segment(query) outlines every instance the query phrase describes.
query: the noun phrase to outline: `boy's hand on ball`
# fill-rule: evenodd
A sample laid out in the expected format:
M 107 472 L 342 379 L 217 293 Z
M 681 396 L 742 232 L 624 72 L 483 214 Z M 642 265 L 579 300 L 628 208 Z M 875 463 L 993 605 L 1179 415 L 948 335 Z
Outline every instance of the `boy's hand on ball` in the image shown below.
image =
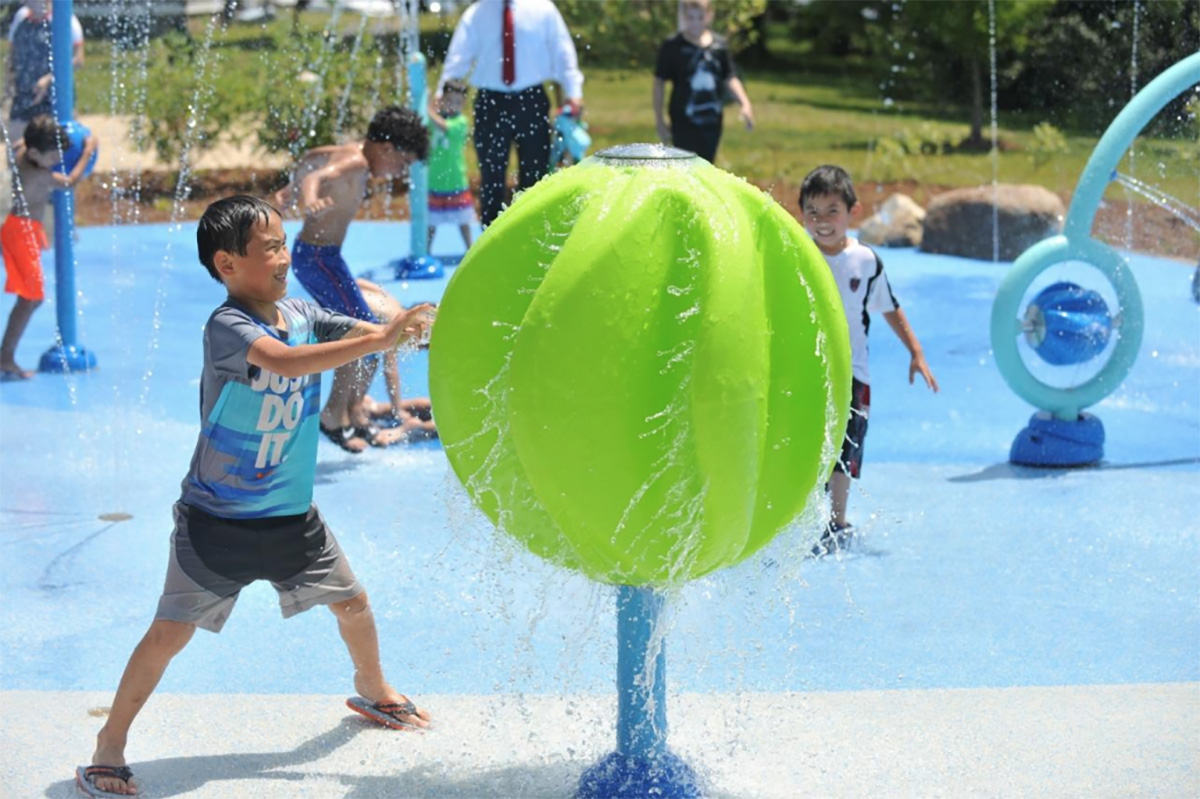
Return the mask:
M 436 307 L 428 302 L 414 306 L 395 316 L 388 324 L 388 340 L 394 343 L 390 346 L 398 346 L 411 342 L 419 345 L 428 342 L 429 337 L 436 312 Z

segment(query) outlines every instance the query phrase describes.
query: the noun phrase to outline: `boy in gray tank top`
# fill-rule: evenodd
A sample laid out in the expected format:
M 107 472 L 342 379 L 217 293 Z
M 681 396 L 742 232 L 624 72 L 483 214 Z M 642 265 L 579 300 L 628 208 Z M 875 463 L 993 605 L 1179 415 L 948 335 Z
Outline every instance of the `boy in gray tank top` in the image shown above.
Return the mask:
M 206 323 L 200 394 L 201 428 L 193 458 L 174 511 L 175 525 L 165 585 L 153 623 L 128 662 L 91 762 L 75 772 L 79 787 L 90 796 L 131 795 L 138 793 L 123 754 L 129 728 L 175 655 L 189 642 L 197 626 L 217 633 L 228 617 L 241 589 L 255 580 L 269 580 L 278 593 L 285 618 L 319 605 L 330 606 L 355 667 L 354 684 L 359 694 L 346 702 L 351 708 L 392 729 L 427 728 L 430 716 L 387 683 L 380 664 L 377 631 L 366 594 L 312 500 L 316 458 L 320 373 L 423 335 L 431 321 L 432 306 L 421 305 L 397 314 L 384 326 L 358 320 L 285 296 L 291 260 L 278 211 L 261 200 L 240 195 L 217 201 L 207 208 L 197 231 L 200 260 L 230 295 Z

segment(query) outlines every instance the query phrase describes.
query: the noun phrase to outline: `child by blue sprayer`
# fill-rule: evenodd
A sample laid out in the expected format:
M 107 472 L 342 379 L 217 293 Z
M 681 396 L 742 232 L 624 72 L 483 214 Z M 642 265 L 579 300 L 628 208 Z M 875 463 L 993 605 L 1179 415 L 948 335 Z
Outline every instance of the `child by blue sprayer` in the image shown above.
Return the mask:
M 51 115 L 41 114 L 32 118 L 24 128 L 22 138 L 13 149 L 11 156 L 14 174 L 11 212 L 0 228 L 0 240 L 6 276 L 4 292 L 17 295 L 0 343 L 0 382 L 31 379 L 35 373 L 20 367 L 16 361 L 16 350 L 33 313 L 44 302 L 44 276 L 40 253 L 50 245 L 42 222 L 53 190 L 70 188 L 91 173 L 99 148 L 99 139 L 81 124 L 70 122 L 60 126 Z
M 453 224 L 458 226 L 465 248 L 469 249 L 472 243 L 471 225 L 477 222 L 474 197 L 471 191 L 467 171 L 465 150 L 470 134 L 468 122 L 462 112 L 468 91 L 468 85 L 460 80 L 449 80 L 443 85 L 441 95 L 430 99 L 428 111 L 431 127 L 428 164 L 429 189 L 428 245 L 431 249 L 436 227 L 445 224 Z
M 826 165 L 813 170 L 802 181 L 799 200 L 805 228 L 825 258 L 838 286 L 849 327 L 853 373 L 850 414 L 841 452 L 828 485 L 831 501 L 831 518 L 813 554 L 821 555 L 842 547 L 849 541 L 853 530 L 846 517 L 850 481 L 860 476 L 870 403 L 870 380 L 868 364 L 868 334 L 871 312 L 882 313 L 888 324 L 910 353 L 909 383 L 919 374 L 934 393 L 940 390 L 925 358 L 922 348 L 888 282 L 882 260 L 874 250 L 848 235 L 848 229 L 862 209 L 849 174 L 841 167 Z

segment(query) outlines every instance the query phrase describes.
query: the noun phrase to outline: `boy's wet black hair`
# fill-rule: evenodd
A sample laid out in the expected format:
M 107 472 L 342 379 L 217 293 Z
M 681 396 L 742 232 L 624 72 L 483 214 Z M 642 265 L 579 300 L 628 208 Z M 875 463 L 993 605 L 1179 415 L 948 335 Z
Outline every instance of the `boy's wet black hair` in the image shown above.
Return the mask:
M 51 114 L 42 114 L 33 117 L 28 123 L 23 136 L 27 149 L 46 153 L 59 152 L 68 148 L 69 143 L 66 131 Z
M 236 195 L 215 201 L 208 206 L 200 220 L 197 231 L 197 240 L 199 259 L 214 279 L 223 283 L 216 269 L 214 261 L 217 252 L 224 251 L 244 256 L 255 227 L 260 224 L 265 225 L 269 223 L 271 214 L 280 215 L 278 210 L 260 198 L 244 195 Z
M 802 182 L 799 194 L 799 203 L 802 210 L 807 196 L 831 195 L 840 196 L 845 202 L 847 209 L 851 208 L 858 202 L 856 192 L 850 175 L 843 168 L 833 165 L 823 165 L 811 171 Z
M 373 142 L 389 142 L 397 149 L 412 153 L 417 160 L 425 161 L 428 154 L 429 136 L 428 131 L 421 118 L 415 111 L 397 106 L 388 106 L 378 111 L 371 120 L 366 133 L 366 140 Z
M 465 81 L 458 79 L 450 79 L 443 84 L 442 93 L 451 92 L 464 95 L 468 93 L 469 89 L 468 85 Z

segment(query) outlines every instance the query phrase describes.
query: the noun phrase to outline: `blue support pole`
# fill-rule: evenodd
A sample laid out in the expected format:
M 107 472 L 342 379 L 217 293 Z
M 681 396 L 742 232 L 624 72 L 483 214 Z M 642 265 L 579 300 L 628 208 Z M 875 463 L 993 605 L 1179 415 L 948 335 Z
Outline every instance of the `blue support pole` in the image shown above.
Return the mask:
M 73 188 L 54 191 L 53 203 L 54 211 L 55 293 L 58 342 L 41 356 L 38 371 L 57 373 L 89 370 L 96 366 L 95 356 L 78 344 L 76 332 L 75 278 L 73 244 L 74 229 Z M 57 121 L 61 126 L 73 119 L 74 96 L 71 23 L 73 15 L 73 0 L 54 0 L 51 24 L 54 104 Z
M 441 277 L 444 270 L 439 259 L 428 254 L 427 240 L 428 218 L 428 165 L 422 161 L 413 163 L 410 167 L 409 205 L 410 209 L 410 255 L 392 263 L 396 279 L 429 278 Z M 414 52 L 408 58 L 408 96 L 410 107 L 420 115 L 424 123 L 428 126 L 428 97 L 426 59 L 422 53 Z
M 662 608 L 663 595 L 652 590 L 621 586 L 618 593 L 618 639 L 617 682 L 618 698 L 617 751 L 625 756 L 652 759 L 665 752 L 667 731 L 666 705 L 665 642 L 660 642 L 655 652 L 653 637 Z
M 617 745 L 615 751 L 587 770 L 581 779 L 576 799 L 699 799 L 701 793 L 697 776 L 688 764 L 668 750 L 667 743 L 665 641 L 656 635 L 664 600 L 663 594 L 646 587 L 619 586 L 617 599 L 618 637 L 617 687 L 618 693 Z

